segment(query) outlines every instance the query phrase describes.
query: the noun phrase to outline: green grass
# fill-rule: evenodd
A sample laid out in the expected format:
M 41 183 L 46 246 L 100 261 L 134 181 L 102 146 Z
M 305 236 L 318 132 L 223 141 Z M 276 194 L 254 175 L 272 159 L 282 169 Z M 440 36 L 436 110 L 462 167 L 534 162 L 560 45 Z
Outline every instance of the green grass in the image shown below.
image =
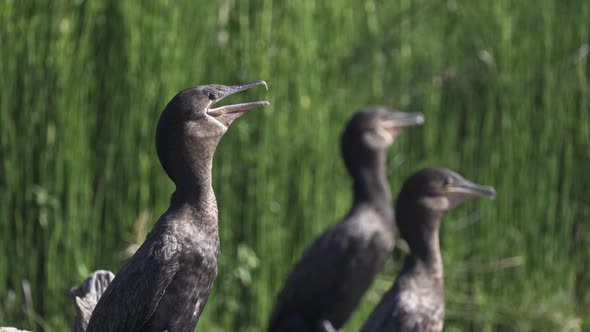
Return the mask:
M 417 169 L 430 164 L 449 167 L 478 182 L 495 186 L 499 194 L 495 201 L 479 200 L 448 214 L 441 234 L 446 273 L 447 331 L 575 331 L 590 326 L 590 251 L 590 66 L 590 1 L 531 1 L 372 1 L 349 3 L 341 1 L 156 1 L 0 0 L 0 325 L 50 331 L 68 330 L 74 314 L 67 292 L 91 271 L 102 267 L 116 271 L 125 263 L 124 251 L 143 237 L 166 207 L 173 187 L 159 165 L 154 146 L 155 126 L 162 108 L 176 92 L 189 86 L 207 83 L 234 84 L 263 78 L 270 84 L 268 94 L 261 89 L 234 98 L 248 100 L 265 97 L 272 105 L 244 116 L 231 127 L 218 148 L 214 164 L 214 184 L 218 200 L 222 249 L 219 274 L 199 327 L 207 331 L 261 331 L 283 279 L 306 245 L 320 232 L 345 213 L 351 201 L 350 184 L 339 156 L 339 135 L 348 117 L 360 106 L 379 104 L 425 113 L 426 125 L 401 137 L 391 151 L 389 163 L 392 191 L 397 192 L 403 179 Z M 400 250 L 344 330 L 355 331 L 391 283 L 404 253 Z M 22 284 L 30 285 L 30 296 L 26 296 Z

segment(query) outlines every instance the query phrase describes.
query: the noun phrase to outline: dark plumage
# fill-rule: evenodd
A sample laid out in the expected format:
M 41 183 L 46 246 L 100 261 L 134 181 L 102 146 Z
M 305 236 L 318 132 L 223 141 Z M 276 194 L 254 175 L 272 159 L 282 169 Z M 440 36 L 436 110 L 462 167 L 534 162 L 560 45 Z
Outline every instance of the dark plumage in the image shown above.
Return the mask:
M 328 331 L 340 328 L 347 320 L 391 252 L 394 244 L 393 215 L 389 185 L 386 170 L 386 153 L 396 136 L 406 127 L 423 124 L 423 116 L 418 113 L 404 113 L 380 107 L 365 108 L 356 113 L 349 122 L 342 136 L 341 145 L 343 158 L 348 171 L 353 180 L 354 199 L 352 207 L 345 218 L 331 227 L 317 238 L 304 253 L 300 261 L 295 265 L 277 299 L 269 324 L 268 331 Z
M 392 331 L 401 332 L 416 331 L 427 332 L 442 331 L 444 319 L 443 267 L 439 244 L 439 228 L 445 213 L 467 199 L 477 196 L 495 197 L 495 190 L 491 187 L 478 185 L 465 180 L 458 174 L 449 170 L 440 168 L 426 168 L 412 175 L 404 184 L 397 199 L 396 208 L 396 221 L 401 235 L 407 242 L 411 250 L 397 279 L 392 287 L 383 297 L 362 328 L 361 332 L 379 332 Z
M 121 269 L 99 301 L 92 315 L 87 331 L 193 331 L 207 300 L 217 272 L 219 249 L 217 205 L 212 187 L 211 176 L 212 160 L 217 144 L 231 123 L 244 112 L 253 108 L 268 105 L 266 101 L 224 106 L 212 109 L 213 105 L 225 97 L 257 85 L 266 85 L 265 81 L 256 81 L 248 84 L 237 86 L 209 85 L 193 87 L 179 93 L 168 103 L 159 120 L 156 136 L 156 145 L 159 159 L 164 169 L 176 186 L 168 209 L 159 219 L 145 241 L 126 265 Z

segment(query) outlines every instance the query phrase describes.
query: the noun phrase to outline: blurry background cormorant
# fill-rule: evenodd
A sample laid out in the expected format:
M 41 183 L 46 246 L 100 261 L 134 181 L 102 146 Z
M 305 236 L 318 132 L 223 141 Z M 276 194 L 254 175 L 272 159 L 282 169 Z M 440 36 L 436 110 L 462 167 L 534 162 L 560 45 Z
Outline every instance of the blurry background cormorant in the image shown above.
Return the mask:
M 338 329 L 345 323 L 391 252 L 394 244 L 393 214 L 389 184 L 387 180 L 386 163 L 387 149 L 394 141 L 397 135 L 405 128 L 422 124 L 424 119 L 421 113 L 406 113 L 379 107 L 368 107 L 354 114 L 348 123 L 341 138 L 341 150 L 345 165 L 353 181 L 354 200 L 349 212 L 344 219 L 332 226 L 322 234 L 307 248 L 302 257 L 290 273 L 282 289 L 279 293 L 268 326 L 268 331 L 321 331 Z M 303 222 L 315 222 L 311 220 Z
M 409 245 L 411 252 L 405 260 L 403 268 L 391 289 L 383 297 L 362 328 L 361 332 L 384 332 L 388 331 L 405 332 L 415 331 L 426 332 L 442 332 L 444 320 L 443 266 L 439 243 L 439 229 L 445 213 L 467 199 L 477 196 L 495 197 L 495 191 L 492 187 L 478 185 L 468 181 L 455 172 L 441 168 L 426 168 L 417 172 L 406 180 L 397 198 L 395 213 L 399 232 Z

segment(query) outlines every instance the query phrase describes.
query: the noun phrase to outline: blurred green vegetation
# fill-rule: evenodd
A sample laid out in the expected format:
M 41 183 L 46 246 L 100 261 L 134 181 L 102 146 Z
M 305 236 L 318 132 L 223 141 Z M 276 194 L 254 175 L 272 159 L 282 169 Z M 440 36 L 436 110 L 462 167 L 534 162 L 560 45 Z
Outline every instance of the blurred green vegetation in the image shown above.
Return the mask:
M 389 171 L 392 190 L 396 193 L 403 179 L 421 166 L 436 165 L 449 167 L 480 183 L 496 186 L 498 199 L 474 201 L 449 214 L 443 226 L 442 242 L 446 273 L 447 331 L 575 331 L 590 324 L 590 223 L 590 2 L 582 0 L 464 1 L 419 0 L 381 1 L 274 1 L 270 0 L 168 1 L 0 0 L 0 297 L 0 325 L 50 331 L 69 330 L 74 312 L 67 291 L 94 269 L 105 268 L 116 272 L 166 207 L 173 187 L 160 167 L 154 148 L 155 126 L 162 108 L 179 89 L 206 83 L 235 84 L 262 78 L 269 83 L 269 93 L 260 88 L 231 99 L 242 101 L 265 98 L 273 105 L 252 112 L 234 123 L 217 149 L 214 165 L 214 185 L 218 199 L 222 253 L 218 278 L 198 328 L 205 331 L 260 331 L 264 327 L 276 294 L 291 266 L 312 239 L 346 212 L 351 200 L 350 183 L 339 156 L 339 135 L 347 119 L 359 106 L 379 104 L 425 113 L 427 124 L 400 137 L 390 153 Z M 355 332 L 392 281 L 405 251 L 400 250 L 344 330 Z

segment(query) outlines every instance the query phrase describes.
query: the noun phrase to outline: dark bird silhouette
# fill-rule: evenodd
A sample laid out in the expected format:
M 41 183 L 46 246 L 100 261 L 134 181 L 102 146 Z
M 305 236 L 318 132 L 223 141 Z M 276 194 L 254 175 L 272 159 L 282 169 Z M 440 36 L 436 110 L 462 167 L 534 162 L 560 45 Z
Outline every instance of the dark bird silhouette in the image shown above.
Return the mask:
M 359 111 L 351 118 L 341 138 L 341 149 L 344 162 L 353 181 L 354 198 L 352 206 L 346 217 L 323 233 L 310 245 L 289 275 L 283 288 L 278 295 L 269 324 L 268 331 L 332 331 L 341 327 L 347 320 L 391 252 L 394 244 L 393 213 L 389 184 L 387 180 L 386 164 L 387 150 L 401 131 L 408 127 L 422 124 L 424 119 L 421 113 L 405 113 L 380 107 L 371 107 Z
M 217 272 L 219 249 L 218 222 L 218 208 L 212 187 L 211 172 L 213 156 L 218 143 L 230 124 L 244 112 L 253 108 L 269 105 L 268 101 L 262 101 L 211 108 L 215 104 L 230 95 L 258 85 L 267 85 L 263 80 L 237 86 L 209 85 L 192 87 L 177 94 L 167 105 L 161 115 L 156 131 L 156 146 L 159 159 L 164 169 L 176 186 L 168 209 L 159 219 L 145 241 L 126 265 L 121 269 L 98 302 L 90 320 L 87 331 L 91 332 L 102 331 L 193 331 L 205 305 Z
M 405 260 L 402 270 L 392 287 L 383 297 L 362 328 L 361 332 L 379 332 L 392 331 L 401 332 L 416 331 L 427 332 L 442 331 L 444 319 L 443 267 L 439 243 L 439 228 L 446 212 L 468 199 L 477 196 L 496 197 L 494 188 L 475 184 L 468 181 L 455 172 L 441 168 L 427 168 L 419 171 L 406 180 L 398 196 L 396 206 L 396 220 L 401 236 L 408 242 L 411 252 Z

